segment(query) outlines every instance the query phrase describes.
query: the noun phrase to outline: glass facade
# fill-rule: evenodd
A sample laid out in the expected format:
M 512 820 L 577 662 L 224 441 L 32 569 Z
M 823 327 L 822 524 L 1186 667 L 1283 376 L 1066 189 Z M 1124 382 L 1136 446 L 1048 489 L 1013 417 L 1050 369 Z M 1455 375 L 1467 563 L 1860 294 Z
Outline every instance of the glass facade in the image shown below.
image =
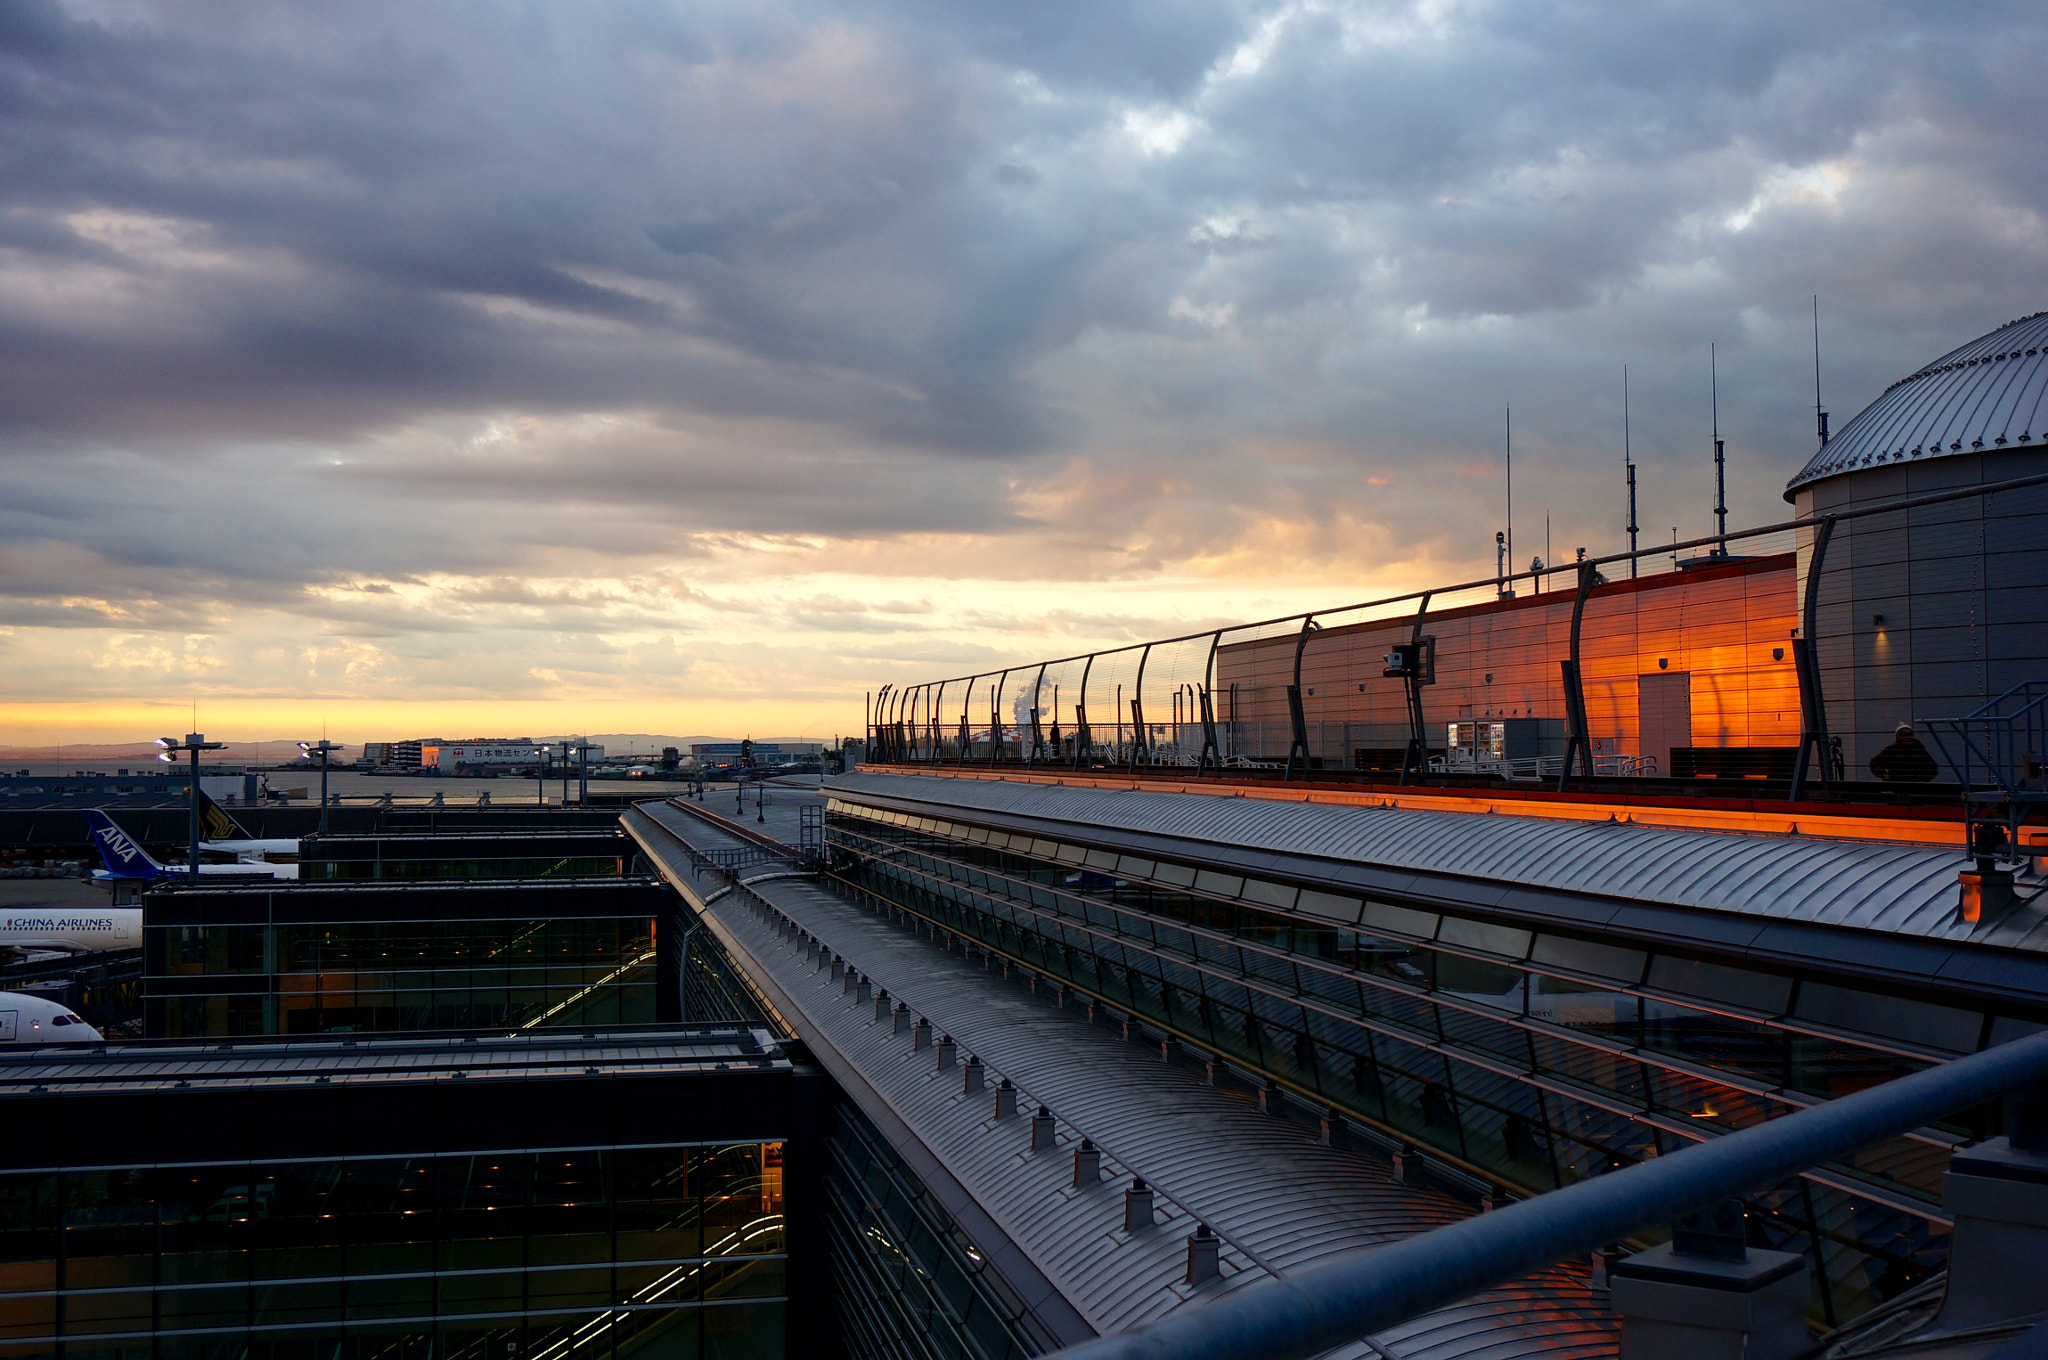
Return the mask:
M 0 1059 L 0 1084 L 19 1127 L 37 1133 L 0 1144 L 0 1356 L 154 1360 L 547 1360 L 629 1356 L 772 1360 L 813 1349 L 818 1326 L 786 1307 L 792 1296 L 825 1299 L 817 1200 L 827 1092 L 818 1073 L 791 1062 L 758 1030 L 708 1024 L 565 1034 L 244 1040 L 231 1044 L 115 1043 L 72 1055 L 21 1054 Z
M 563 884 L 556 893 L 513 884 L 475 895 L 465 889 L 341 887 L 280 891 L 186 890 L 150 896 L 144 919 L 145 1033 L 166 1038 L 645 1023 L 673 1019 L 677 969 L 660 968 L 664 918 L 673 921 L 677 900 L 664 886 L 612 879 L 608 884 Z
M 842 886 L 862 904 L 927 920 L 1397 1138 L 1416 1143 L 1480 1179 L 1535 1193 L 1641 1160 L 1979 1047 L 2031 1019 L 1862 992 L 1824 976 L 1767 975 L 1700 958 L 1524 929 L 1164 862 L 832 801 L 826 829 Z M 1946 1231 L 1936 1218 L 1950 1138 L 1983 1131 L 1975 1116 L 1951 1130 L 1893 1140 L 1764 1192 L 1753 1201 L 1756 1245 L 1806 1252 L 1815 1262 L 1817 1316 L 1832 1324 L 1924 1278 L 1946 1261 Z
M 373 835 L 312 836 L 301 843 L 300 879 L 314 882 L 400 880 L 521 879 L 531 880 L 622 876 L 629 872 L 636 852 L 633 843 L 613 826 L 579 832 L 561 827 L 525 832 L 477 830 L 425 835 L 402 831 Z
M 845 1353 L 855 1357 L 891 1357 L 903 1360 L 1016 1360 L 1055 1349 L 1057 1339 L 1038 1325 L 1023 1302 L 852 1103 L 841 1100 L 835 1110 L 826 1171 L 827 1221 Z
M 763 1360 L 781 1356 L 785 1293 L 781 1143 L 496 1152 L 467 1155 L 231 1163 L 0 1174 L 0 1355 L 127 1357 L 566 1357 L 637 1355 Z
M 574 856 L 570 857 L 357 860 L 353 861 L 301 861 L 301 879 L 308 881 L 412 880 L 570 877 L 617 877 L 626 873 L 626 861 L 620 856 Z

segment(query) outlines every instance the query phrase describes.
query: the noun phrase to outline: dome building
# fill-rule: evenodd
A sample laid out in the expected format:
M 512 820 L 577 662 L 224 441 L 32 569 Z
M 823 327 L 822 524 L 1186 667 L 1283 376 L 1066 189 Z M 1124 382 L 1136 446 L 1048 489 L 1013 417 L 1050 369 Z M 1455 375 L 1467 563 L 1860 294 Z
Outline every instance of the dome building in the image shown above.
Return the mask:
M 2024 680 L 2048 678 L 2048 485 L 1837 523 L 1821 553 L 1813 637 L 1829 731 L 1841 739 L 1848 777 L 1869 778 L 1867 764 L 1900 723 L 1962 715 Z M 1898 380 L 1823 445 L 1784 493 L 1803 518 L 1970 484 L 1987 484 L 2048 472 L 2048 311 L 2007 324 Z M 1811 533 L 1800 546 L 1797 575 L 1803 600 L 1815 550 Z

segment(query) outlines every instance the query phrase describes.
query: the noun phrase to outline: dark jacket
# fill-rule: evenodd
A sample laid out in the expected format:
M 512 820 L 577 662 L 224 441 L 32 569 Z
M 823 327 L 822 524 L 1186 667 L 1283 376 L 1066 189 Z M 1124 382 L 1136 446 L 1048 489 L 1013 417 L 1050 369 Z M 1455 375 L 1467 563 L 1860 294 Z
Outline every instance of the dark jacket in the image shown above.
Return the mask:
M 1933 781 L 1940 771 L 1937 762 L 1915 735 L 1897 737 L 1870 760 L 1869 769 L 1876 778 L 1883 782 L 1916 783 Z

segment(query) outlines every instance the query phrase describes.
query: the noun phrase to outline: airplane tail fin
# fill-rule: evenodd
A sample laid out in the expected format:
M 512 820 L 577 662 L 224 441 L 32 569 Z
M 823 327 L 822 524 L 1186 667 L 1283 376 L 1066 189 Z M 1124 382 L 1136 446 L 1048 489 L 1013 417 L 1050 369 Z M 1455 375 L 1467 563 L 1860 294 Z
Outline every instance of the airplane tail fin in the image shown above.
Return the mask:
M 247 839 L 247 833 L 202 788 L 197 792 L 203 838 L 209 840 Z
M 81 812 L 86 821 L 92 841 L 99 853 L 109 875 L 118 878 L 154 878 L 166 876 L 169 871 L 154 859 L 131 837 L 119 828 L 103 810 L 86 809 Z

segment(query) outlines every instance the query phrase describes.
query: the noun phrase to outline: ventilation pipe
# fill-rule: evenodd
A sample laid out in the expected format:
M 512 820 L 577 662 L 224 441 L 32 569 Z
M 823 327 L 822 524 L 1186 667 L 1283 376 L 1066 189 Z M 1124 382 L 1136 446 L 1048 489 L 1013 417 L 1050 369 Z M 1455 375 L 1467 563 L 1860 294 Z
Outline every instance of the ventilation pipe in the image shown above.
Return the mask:
M 2010 1134 L 1954 1153 L 1944 1180 L 1944 1202 L 1955 1223 L 1950 1247 L 1947 1297 L 1933 1326 L 1939 1330 L 1962 1329 L 2048 1311 L 2048 1273 L 2041 1265 L 2048 1257 L 2048 1084 L 2042 1084 L 2014 1103 L 2007 1120 Z
M 1747 1249 L 1746 1216 L 1740 1201 L 1727 1201 L 1674 1223 L 1671 1242 L 1619 1261 L 1611 1271 L 1611 1299 L 1622 1320 L 1621 1360 L 1789 1360 L 1812 1348 L 1804 1314 L 1810 1295 L 1804 1254 Z
M 1084 1138 L 1074 1154 L 1073 1186 L 1078 1189 L 1101 1183 L 1101 1151 L 1089 1140 Z
M 1125 1232 L 1134 1234 L 1155 1226 L 1153 1192 L 1142 1179 L 1134 1178 L 1125 1192 Z

